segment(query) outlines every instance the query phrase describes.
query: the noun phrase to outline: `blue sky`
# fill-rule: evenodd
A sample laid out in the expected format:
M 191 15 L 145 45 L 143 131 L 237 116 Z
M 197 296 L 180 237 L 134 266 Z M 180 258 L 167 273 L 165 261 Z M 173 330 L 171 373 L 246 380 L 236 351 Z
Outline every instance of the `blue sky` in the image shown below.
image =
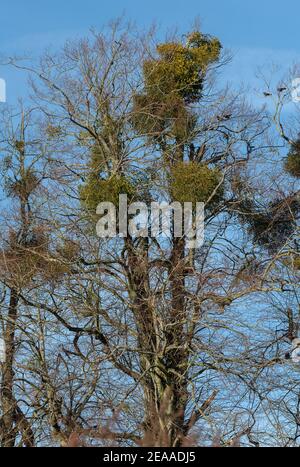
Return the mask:
M 140 27 L 146 27 L 154 21 L 158 23 L 161 33 L 166 32 L 176 25 L 182 33 L 188 31 L 196 16 L 200 19 L 203 31 L 218 36 L 225 47 L 235 52 L 233 62 L 227 71 L 226 77 L 235 83 L 241 81 L 252 83 L 256 67 L 271 62 L 281 63 L 286 68 L 294 62 L 300 61 L 300 35 L 299 30 L 300 4 L 299 0 L 254 0 L 247 2 L 240 0 L 216 0 L 212 1 L 198 0 L 153 0 L 146 2 L 135 0 L 113 0 L 106 2 L 99 0 L 42 0 L 2 0 L 0 4 L 0 56 L 31 54 L 35 56 L 48 46 L 59 47 L 66 39 L 86 35 L 91 26 L 97 29 L 110 20 L 125 13 L 128 18 L 135 20 Z M 5 78 L 7 82 L 8 101 L 14 100 L 18 94 L 22 95 L 26 94 L 25 78 L 0 66 L 0 77 Z

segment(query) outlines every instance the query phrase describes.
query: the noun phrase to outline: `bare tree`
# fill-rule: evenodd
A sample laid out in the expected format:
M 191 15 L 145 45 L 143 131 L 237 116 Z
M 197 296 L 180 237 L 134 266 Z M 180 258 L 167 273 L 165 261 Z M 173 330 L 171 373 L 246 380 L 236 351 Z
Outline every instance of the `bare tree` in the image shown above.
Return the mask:
M 270 155 L 280 164 L 282 139 L 290 145 L 281 124 L 264 109 L 251 108 L 241 93 L 218 88 L 217 73 L 228 62 L 219 41 L 196 30 L 182 40 L 175 36 L 156 46 L 153 33 L 138 35 L 132 27 L 115 23 L 108 33 L 94 33 L 91 39 L 67 44 L 56 56 L 44 55 L 38 69 L 12 61 L 12 65 L 31 71 L 34 105 L 38 118 L 33 122 L 32 140 L 26 140 L 23 117 L 21 136 L 15 139 L 14 150 L 17 165 L 5 170 L 17 174 L 8 193 L 18 202 L 17 229 L 11 230 L 8 243 L 2 250 L 2 285 L 9 297 L 3 298 L 6 360 L 2 370 L 2 445 L 14 446 L 20 433 L 23 445 L 78 445 L 84 442 L 99 444 L 127 444 L 176 447 L 195 443 L 231 446 L 239 444 L 256 446 L 268 444 L 274 435 L 284 444 L 292 437 L 297 445 L 298 425 L 294 434 L 279 432 L 272 392 L 276 386 L 282 395 L 289 383 L 284 374 L 286 345 L 295 334 L 293 313 L 288 306 L 279 311 L 274 305 L 274 300 L 285 299 L 291 272 L 285 258 L 295 256 L 291 245 L 296 236 L 299 207 L 297 190 L 281 167 L 279 176 L 287 180 L 281 185 Z M 189 249 L 185 238 L 132 235 L 101 240 L 96 236 L 97 206 L 101 201 L 117 202 L 123 192 L 131 202 L 204 202 L 206 239 L 201 249 Z M 299 413 L 285 401 L 281 406 L 280 423 L 294 423 Z M 25 154 L 36 153 L 34 173 L 24 161 Z M 11 136 L 4 134 L 2 143 L 11 146 Z M 282 384 L 274 386 L 277 374 L 283 374 Z M 274 120 L 280 130 L 277 136 L 273 131 Z M 282 331 L 278 324 L 278 313 L 282 318 Z M 26 331 L 14 333 L 26 324 Z M 260 422 L 267 412 L 269 421 Z

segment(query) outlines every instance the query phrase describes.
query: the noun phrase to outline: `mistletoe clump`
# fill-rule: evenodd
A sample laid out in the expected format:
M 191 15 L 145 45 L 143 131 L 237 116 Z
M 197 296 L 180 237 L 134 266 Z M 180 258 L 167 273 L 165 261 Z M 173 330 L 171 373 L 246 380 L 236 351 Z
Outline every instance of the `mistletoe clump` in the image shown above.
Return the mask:
M 188 38 L 187 44 L 183 44 L 174 42 L 161 44 L 157 46 L 158 59 L 150 60 L 145 62 L 143 67 L 145 86 L 148 95 L 161 99 L 166 99 L 171 95 L 175 95 L 188 102 L 196 102 L 201 96 L 204 77 L 209 65 L 219 59 L 221 49 L 221 45 L 218 39 L 209 37 L 204 35 L 199 32 L 194 32 Z
M 292 144 L 291 149 L 285 161 L 285 169 L 288 173 L 294 177 L 299 178 L 300 176 L 300 139 L 299 139 L 294 143 Z
M 294 258 L 293 263 L 295 269 L 300 270 L 300 256 L 298 256 Z
M 50 139 L 54 139 L 59 137 L 62 135 L 62 131 L 61 127 L 57 126 L 56 126 L 49 124 L 46 129 L 46 133 L 47 135 Z
M 209 37 L 195 31 L 189 36 L 186 44 L 174 42 L 157 45 L 157 57 L 150 60 L 145 61 L 143 66 L 144 92 L 134 96 L 132 121 L 136 129 L 142 134 L 146 134 L 155 139 L 160 136 L 163 131 L 167 129 L 175 138 L 186 139 L 195 126 L 195 116 L 187 104 L 195 103 L 201 98 L 205 76 L 209 65 L 217 61 L 220 55 L 221 45 L 218 39 Z
M 21 153 L 24 152 L 25 146 L 25 142 L 22 140 L 16 140 L 15 143 L 15 147 L 17 151 Z
M 205 164 L 200 164 L 196 162 L 179 162 L 171 168 L 170 175 L 171 194 L 173 199 L 181 203 L 188 202 L 196 203 L 197 202 L 203 202 L 211 205 L 217 203 L 222 199 L 224 191 L 222 180 L 222 176 L 219 169 L 209 167 Z
M 130 203 L 136 195 L 137 191 L 136 187 L 131 182 L 128 178 L 123 175 L 115 174 L 107 179 L 100 179 L 98 176 L 92 175 L 88 178 L 87 182 L 80 190 L 80 198 L 87 209 L 95 211 L 99 203 L 104 202 L 112 202 L 116 207 L 119 203 L 119 195 L 126 194 Z

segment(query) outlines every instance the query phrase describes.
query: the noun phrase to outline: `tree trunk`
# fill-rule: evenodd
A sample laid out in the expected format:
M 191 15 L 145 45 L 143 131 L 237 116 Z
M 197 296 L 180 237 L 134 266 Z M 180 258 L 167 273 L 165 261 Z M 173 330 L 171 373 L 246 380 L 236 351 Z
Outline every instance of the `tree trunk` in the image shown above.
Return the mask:
M 7 321 L 4 334 L 5 347 L 5 361 L 3 364 L 2 374 L 1 393 L 2 412 L 3 412 L 1 423 L 1 447 L 14 447 L 17 433 L 15 426 L 15 416 L 16 412 L 15 401 L 13 391 L 13 386 L 14 374 L 13 367 L 15 351 L 15 334 L 17 314 L 18 296 L 15 289 L 10 289 L 10 298 Z

